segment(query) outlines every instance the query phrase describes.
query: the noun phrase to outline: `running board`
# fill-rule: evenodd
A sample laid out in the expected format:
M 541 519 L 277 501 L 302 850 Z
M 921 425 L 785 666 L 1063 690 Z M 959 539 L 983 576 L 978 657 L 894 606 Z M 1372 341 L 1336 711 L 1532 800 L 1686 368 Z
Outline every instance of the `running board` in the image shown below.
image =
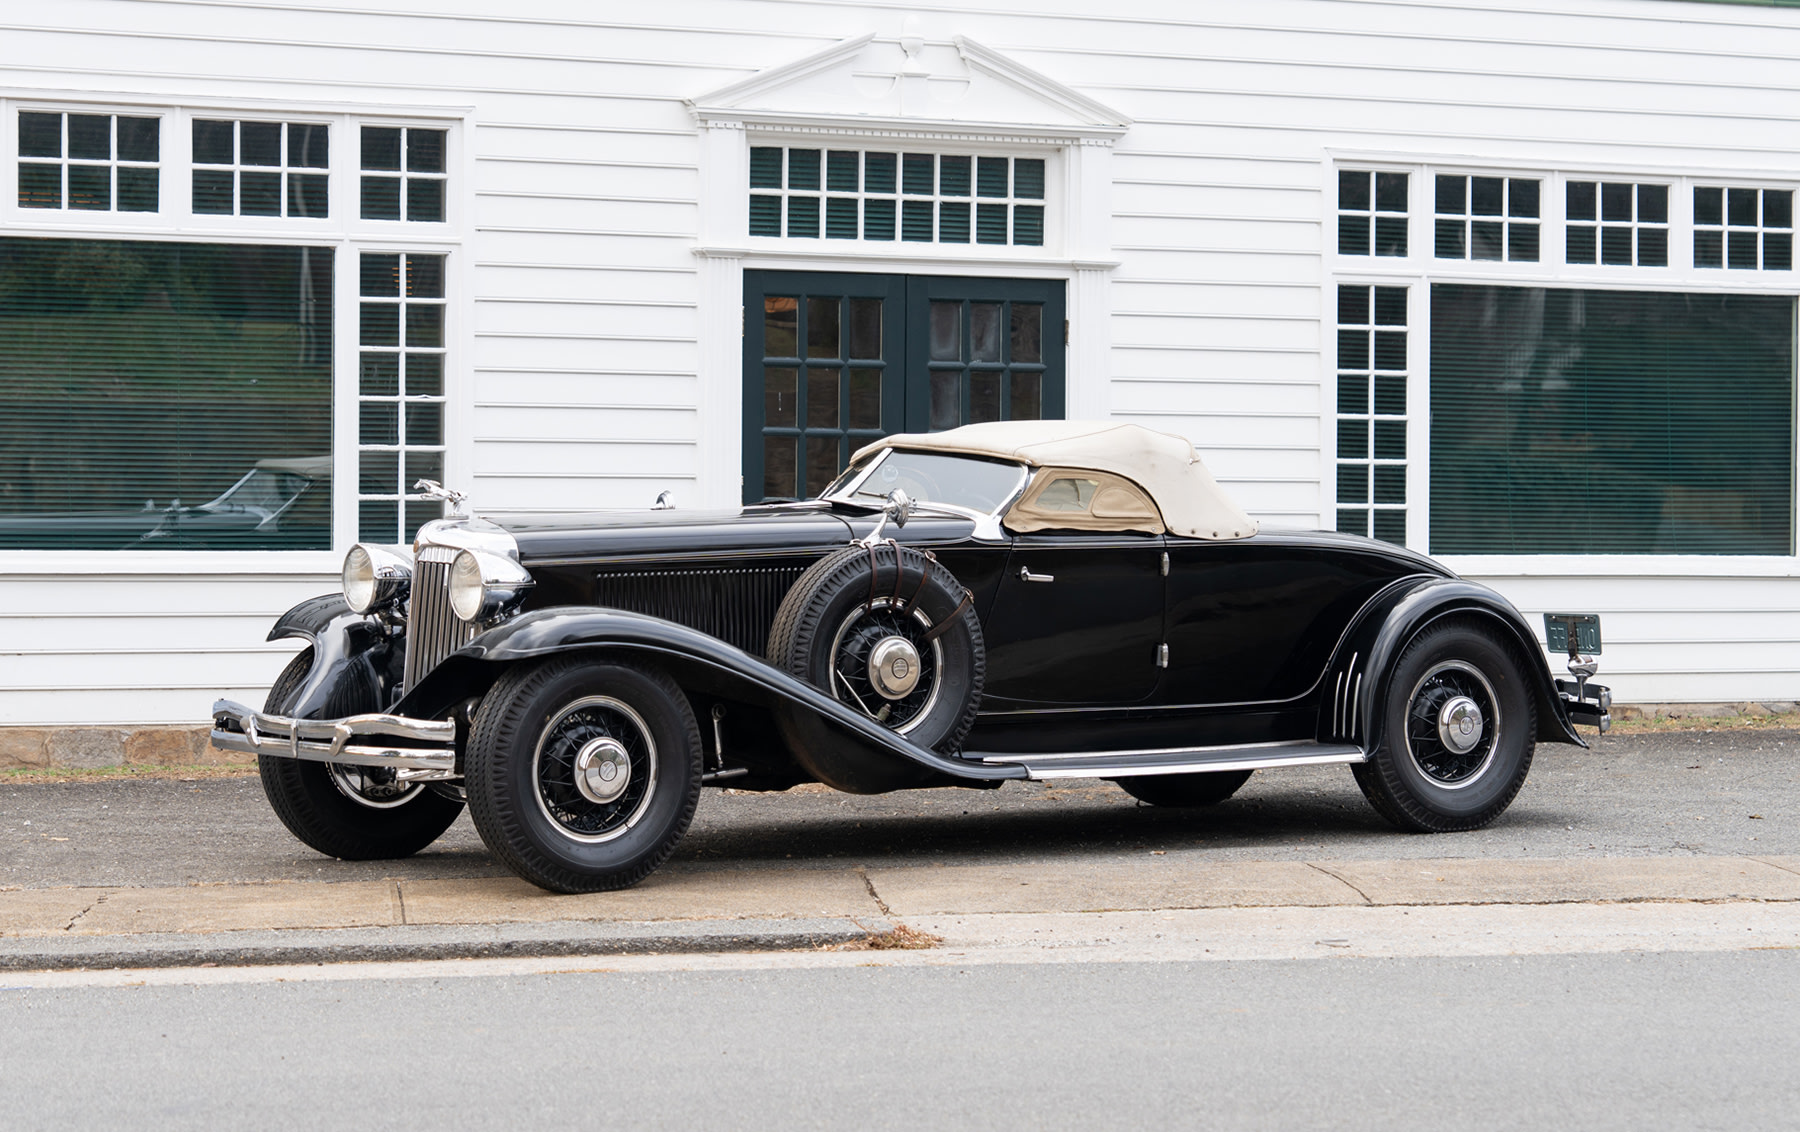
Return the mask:
M 1017 765 L 1025 767 L 1028 778 L 1037 780 L 1080 777 L 1114 778 L 1138 775 L 1179 774 L 1333 764 L 1353 764 L 1367 761 L 1367 754 L 1360 746 L 1303 741 L 1247 744 L 1211 747 L 1056 753 L 964 752 L 964 758 L 994 765 Z

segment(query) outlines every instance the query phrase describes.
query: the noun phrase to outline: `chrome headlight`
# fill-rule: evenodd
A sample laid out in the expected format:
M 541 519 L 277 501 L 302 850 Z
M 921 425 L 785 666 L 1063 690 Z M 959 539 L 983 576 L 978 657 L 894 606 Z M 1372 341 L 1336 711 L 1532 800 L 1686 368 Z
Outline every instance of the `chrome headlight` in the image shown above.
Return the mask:
M 465 549 L 457 554 L 451 565 L 448 587 L 450 603 L 455 614 L 465 622 L 479 623 L 490 619 L 517 600 L 532 582 L 530 575 L 521 565 L 509 558 L 473 549 Z
M 357 544 L 347 553 L 342 572 L 342 587 L 347 602 L 354 612 L 362 614 L 390 605 L 404 598 L 409 590 L 412 573 L 412 562 L 403 555 L 384 547 L 367 544 Z

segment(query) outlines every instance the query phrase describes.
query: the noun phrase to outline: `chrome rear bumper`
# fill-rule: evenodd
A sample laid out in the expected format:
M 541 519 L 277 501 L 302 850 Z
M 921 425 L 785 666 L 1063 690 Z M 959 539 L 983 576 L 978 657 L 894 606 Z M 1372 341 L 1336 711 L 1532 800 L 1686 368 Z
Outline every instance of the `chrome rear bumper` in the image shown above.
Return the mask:
M 1596 726 L 1602 734 L 1610 730 L 1611 723 L 1610 714 L 1611 696 L 1609 688 L 1586 681 L 1575 681 L 1556 679 L 1555 684 L 1571 722 L 1579 725 Z
M 452 721 L 428 720 L 381 714 L 364 714 L 333 720 L 297 719 L 260 712 L 233 701 L 219 699 L 213 707 L 212 744 L 218 748 L 249 753 L 340 764 L 393 768 L 403 782 L 456 778 L 456 724 Z

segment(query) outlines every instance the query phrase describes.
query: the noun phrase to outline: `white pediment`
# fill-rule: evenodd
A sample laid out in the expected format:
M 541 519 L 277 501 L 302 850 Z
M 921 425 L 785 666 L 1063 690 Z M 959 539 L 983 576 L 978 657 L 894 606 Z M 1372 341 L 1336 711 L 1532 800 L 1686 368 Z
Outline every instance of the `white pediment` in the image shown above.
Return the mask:
M 871 129 L 886 132 L 936 131 L 1015 134 L 1044 140 L 1118 137 L 1130 121 L 1115 110 L 967 38 L 933 41 L 916 36 L 882 37 L 870 33 L 794 62 L 778 66 L 687 101 L 701 121 L 729 120 L 755 126 L 818 129 Z

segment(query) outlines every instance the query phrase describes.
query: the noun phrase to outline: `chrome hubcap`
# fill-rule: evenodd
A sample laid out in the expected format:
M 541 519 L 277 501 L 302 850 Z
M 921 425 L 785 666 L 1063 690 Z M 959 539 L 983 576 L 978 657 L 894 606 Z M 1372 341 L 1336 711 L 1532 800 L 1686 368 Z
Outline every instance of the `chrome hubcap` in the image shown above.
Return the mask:
M 1446 748 L 1458 755 L 1466 754 L 1478 744 L 1482 737 L 1484 721 L 1480 707 L 1468 696 L 1456 696 L 1444 704 L 1438 713 L 1438 730 L 1440 738 Z
M 1493 764 L 1502 725 L 1498 698 L 1488 678 L 1475 666 L 1465 661 L 1447 659 L 1436 664 L 1417 682 L 1409 698 L 1405 726 L 1405 744 L 1414 766 L 1434 787 L 1451 790 L 1464 789 L 1483 779 Z
M 361 805 L 376 809 L 392 809 L 409 802 L 424 789 L 424 784 L 401 782 L 393 769 L 336 764 L 328 764 L 328 770 L 332 783 L 344 796 Z
M 920 657 L 917 648 L 903 637 L 889 636 L 877 643 L 871 651 L 869 663 L 869 678 L 876 692 L 885 699 L 892 701 L 903 699 L 911 693 L 918 683 L 921 671 Z
M 593 739 L 580 750 L 574 762 L 574 779 L 577 790 L 589 801 L 600 804 L 612 802 L 625 792 L 631 777 L 630 753 L 622 743 L 610 737 Z

